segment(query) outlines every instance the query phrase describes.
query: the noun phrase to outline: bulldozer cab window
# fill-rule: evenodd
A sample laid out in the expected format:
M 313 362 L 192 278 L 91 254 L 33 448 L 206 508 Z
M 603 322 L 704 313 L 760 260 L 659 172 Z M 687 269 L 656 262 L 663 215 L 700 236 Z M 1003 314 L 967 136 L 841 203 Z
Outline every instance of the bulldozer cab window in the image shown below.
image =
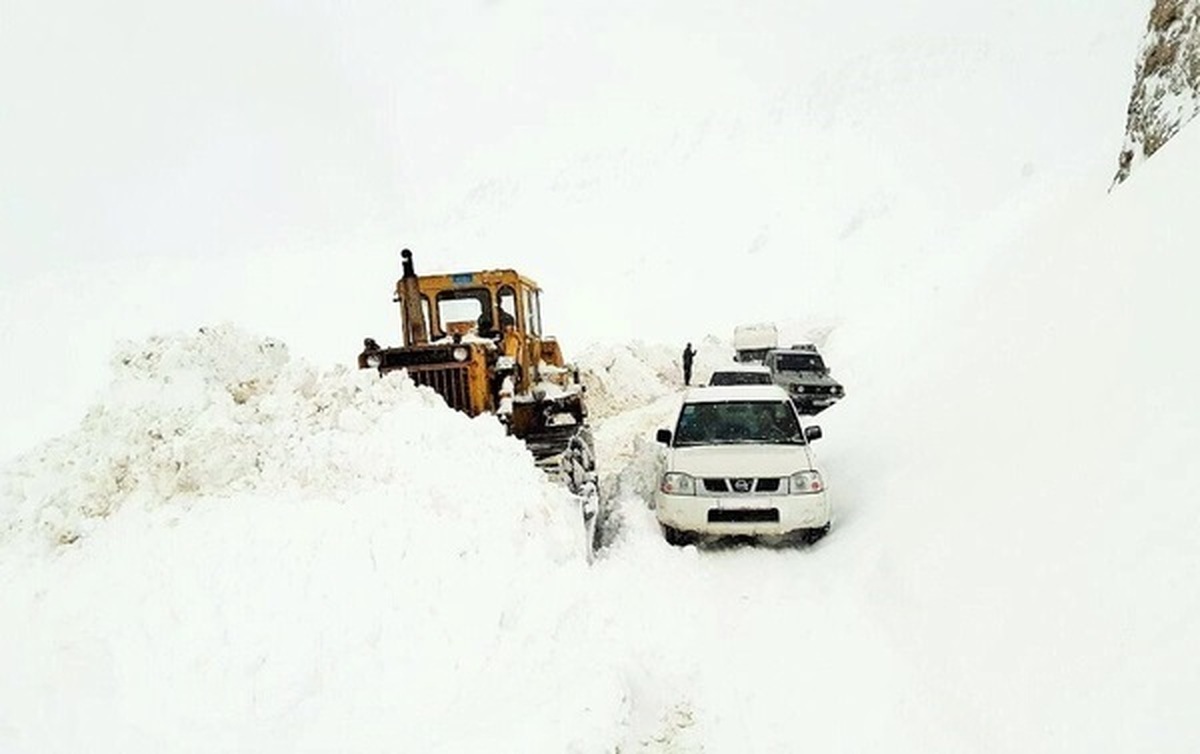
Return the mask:
M 535 289 L 527 288 L 525 291 L 525 316 L 526 328 L 531 335 L 537 336 L 541 335 L 540 309 L 539 292 Z
M 476 323 L 480 332 L 491 329 L 492 312 L 490 291 L 483 288 L 471 288 L 440 291 L 436 297 L 438 337 L 445 337 L 448 323 L 468 321 Z
M 498 292 L 498 297 L 500 325 L 501 330 L 506 326 L 517 326 L 516 317 L 517 312 L 516 301 L 516 294 L 514 290 L 511 286 L 505 285 L 500 288 Z

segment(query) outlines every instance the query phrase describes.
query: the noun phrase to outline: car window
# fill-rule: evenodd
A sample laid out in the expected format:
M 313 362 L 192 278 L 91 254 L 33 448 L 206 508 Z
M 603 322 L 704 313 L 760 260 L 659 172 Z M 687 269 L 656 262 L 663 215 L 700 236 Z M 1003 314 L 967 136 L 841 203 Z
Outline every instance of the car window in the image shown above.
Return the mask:
M 821 358 L 818 354 L 806 353 L 787 353 L 776 355 L 775 368 L 780 371 L 824 371 L 825 367 Z
M 768 372 L 717 371 L 712 374 L 708 384 L 713 386 L 734 385 L 772 384 L 772 380 Z
M 713 385 L 770 385 L 770 376 L 768 372 L 743 372 L 731 371 L 729 372 L 713 372 L 713 376 L 708 378 L 708 384 Z
M 804 444 L 805 440 L 793 408 L 786 401 L 727 401 L 683 404 L 675 433 L 674 446 L 737 444 Z

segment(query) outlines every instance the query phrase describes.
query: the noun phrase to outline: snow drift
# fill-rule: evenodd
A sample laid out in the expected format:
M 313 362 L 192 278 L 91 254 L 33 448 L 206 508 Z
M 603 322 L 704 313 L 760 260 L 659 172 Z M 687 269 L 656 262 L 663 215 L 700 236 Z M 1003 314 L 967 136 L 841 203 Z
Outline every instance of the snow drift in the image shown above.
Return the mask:
M 146 508 L 238 493 L 286 494 L 349 501 L 370 485 L 447 490 L 445 475 L 454 476 L 466 463 L 501 489 L 522 488 L 539 479 L 523 447 L 491 419 L 471 420 L 447 409 L 439 396 L 399 375 L 382 379 L 373 373 L 337 367 L 327 373 L 291 360 L 284 344 L 226 327 L 203 328 L 193 336 L 161 336 L 123 346 L 112 360 L 116 376 L 104 399 L 87 413 L 78 431 L 52 442 L 17 464 L 7 478 L 10 500 L 22 522 L 37 521 L 55 540 L 72 541 L 130 500 Z M 564 505 L 556 489 L 546 483 L 539 499 L 488 509 L 515 514 L 509 525 Z M 467 460 L 455 450 L 467 445 L 480 449 Z M 460 505 L 446 492 L 448 515 Z
M 586 627 L 574 605 L 584 565 L 582 532 L 575 501 L 535 468 L 527 451 L 488 416 L 471 421 L 404 377 L 336 369 L 325 373 L 290 359 L 283 344 L 225 326 L 124 345 L 114 360 L 116 379 L 76 432 L 40 448 L 6 470 L 0 507 L 0 567 L 6 599 L 0 659 L 0 749 L 6 752 L 273 749 L 296 751 L 483 749 L 494 736 L 532 748 L 565 750 L 580 738 L 609 734 L 621 716 L 622 695 L 608 674 L 583 672 Z M 527 661 L 534 646 L 548 667 L 532 671 Z M 540 709 L 554 724 L 530 724 L 529 709 Z M 466 710 L 479 727 L 461 725 Z

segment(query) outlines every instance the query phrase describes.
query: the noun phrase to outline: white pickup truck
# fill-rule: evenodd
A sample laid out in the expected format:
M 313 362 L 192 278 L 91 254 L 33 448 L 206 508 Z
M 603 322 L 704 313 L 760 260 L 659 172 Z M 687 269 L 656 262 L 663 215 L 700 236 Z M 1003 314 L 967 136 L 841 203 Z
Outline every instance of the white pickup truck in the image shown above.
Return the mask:
M 655 513 L 668 543 L 682 546 L 703 537 L 735 535 L 816 542 L 830 529 L 831 511 L 823 480 L 811 448 L 811 442 L 821 437 L 820 427 L 804 425 L 787 393 L 776 385 L 743 385 L 722 387 L 695 388 L 686 393 L 673 429 L 660 429 L 655 438 L 665 446 L 658 488 L 654 494 Z

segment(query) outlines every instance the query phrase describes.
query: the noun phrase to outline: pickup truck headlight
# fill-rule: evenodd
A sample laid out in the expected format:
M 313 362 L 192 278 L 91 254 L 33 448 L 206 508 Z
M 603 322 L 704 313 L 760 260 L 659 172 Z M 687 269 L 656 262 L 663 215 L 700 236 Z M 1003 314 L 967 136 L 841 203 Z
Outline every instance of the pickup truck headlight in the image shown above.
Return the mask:
M 663 475 L 660 486 L 660 490 L 665 494 L 678 495 L 696 495 L 696 487 L 695 478 L 685 473 L 673 472 L 668 472 Z
M 789 479 L 789 485 L 791 494 L 811 494 L 821 492 L 824 488 L 823 481 L 819 472 L 815 470 L 808 470 L 795 473 Z
M 793 385 L 792 390 L 796 393 L 803 394 L 805 391 L 805 387 L 802 385 Z

